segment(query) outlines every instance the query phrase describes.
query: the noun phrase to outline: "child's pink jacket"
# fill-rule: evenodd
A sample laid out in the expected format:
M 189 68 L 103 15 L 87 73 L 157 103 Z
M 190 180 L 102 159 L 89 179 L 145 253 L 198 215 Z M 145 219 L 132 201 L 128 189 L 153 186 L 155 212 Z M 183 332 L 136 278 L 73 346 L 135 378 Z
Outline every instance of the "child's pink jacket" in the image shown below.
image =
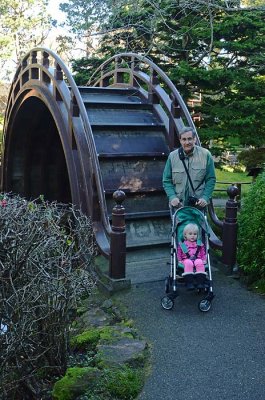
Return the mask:
M 192 242 L 185 240 L 184 243 L 186 246 L 188 250 L 188 252 L 190 256 L 194 256 L 196 254 L 197 248 L 198 246 L 196 242 Z M 205 249 L 204 245 L 200 246 L 199 245 L 200 249 L 196 258 L 198 259 L 202 259 L 203 263 L 206 263 L 206 256 Z M 177 257 L 179 261 L 182 261 L 188 258 L 189 258 L 183 251 L 180 245 L 178 245 L 177 253 Z

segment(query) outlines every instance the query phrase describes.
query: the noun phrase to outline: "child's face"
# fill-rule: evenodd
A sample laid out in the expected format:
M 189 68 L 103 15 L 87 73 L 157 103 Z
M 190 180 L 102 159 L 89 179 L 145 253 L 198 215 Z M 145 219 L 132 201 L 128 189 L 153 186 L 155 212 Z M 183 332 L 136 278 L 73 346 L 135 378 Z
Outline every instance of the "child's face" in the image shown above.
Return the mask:
M 193 242 L 197 240 L 197 230 L 193 228 L 188 229 L 185 233 L 185 239 L 189 241 Z

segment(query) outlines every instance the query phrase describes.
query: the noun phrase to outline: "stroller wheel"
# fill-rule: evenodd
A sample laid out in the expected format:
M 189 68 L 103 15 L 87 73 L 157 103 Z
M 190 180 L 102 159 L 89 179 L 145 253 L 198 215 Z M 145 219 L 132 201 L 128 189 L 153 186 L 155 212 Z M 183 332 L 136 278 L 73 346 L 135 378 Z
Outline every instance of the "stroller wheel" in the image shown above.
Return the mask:
M 169 297 L 168 296 L 164 296 L 161 300 L 161 304 L 162 308 L 166 310 L 170 310 L 172 309 L 174 305 L 174 301 Z
M 211 301 L 207 299 L 203 299 L 198 303 L 198 307 L 201 312 L 208 312 L 210 310 L 211 306 Z

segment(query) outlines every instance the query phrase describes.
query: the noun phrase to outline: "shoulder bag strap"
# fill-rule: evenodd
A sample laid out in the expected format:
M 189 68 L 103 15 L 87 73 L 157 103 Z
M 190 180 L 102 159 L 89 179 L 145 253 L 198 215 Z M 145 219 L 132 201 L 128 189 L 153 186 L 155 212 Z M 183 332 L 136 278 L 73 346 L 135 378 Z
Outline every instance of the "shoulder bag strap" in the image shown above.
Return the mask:
M 184 160 L 185 160 L 185 158 L 184 153 L 182 148 L 183 147 L 179 148 L 179 157 L 182 162 L 186 172 L 190 185 L 194 194 L 195 194 L 194 186 L 193 185 L 188 169 L 186 164 Z

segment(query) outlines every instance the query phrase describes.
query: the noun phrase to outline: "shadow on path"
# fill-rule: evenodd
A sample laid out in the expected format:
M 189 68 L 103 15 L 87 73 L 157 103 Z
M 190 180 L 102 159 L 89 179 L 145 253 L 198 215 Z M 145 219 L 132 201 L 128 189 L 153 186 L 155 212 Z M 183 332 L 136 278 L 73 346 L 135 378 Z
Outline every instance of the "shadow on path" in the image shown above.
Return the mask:
M 133 318 L 136 326 L 144 337 L 152 344 L 152 371 L 138 400 L 265 400 L 265 299 L 241 286 L 240 282 L 224 275 L 218 271 L 214 271 L 214 292 L 216 296 L 208 313 L 201 313 L 198 308 L 199 295 L 194 292 L 187 292 L 184 288 L 180 290 L 180 296 L 176 299 L 173 310 L 169 311 L 163 310 L 160 304 L 160 299 L 164 294 L 164 281 L 134 285 L 128 292 L 122 292 L 119 296 L 127 307 L 129 316 Z

